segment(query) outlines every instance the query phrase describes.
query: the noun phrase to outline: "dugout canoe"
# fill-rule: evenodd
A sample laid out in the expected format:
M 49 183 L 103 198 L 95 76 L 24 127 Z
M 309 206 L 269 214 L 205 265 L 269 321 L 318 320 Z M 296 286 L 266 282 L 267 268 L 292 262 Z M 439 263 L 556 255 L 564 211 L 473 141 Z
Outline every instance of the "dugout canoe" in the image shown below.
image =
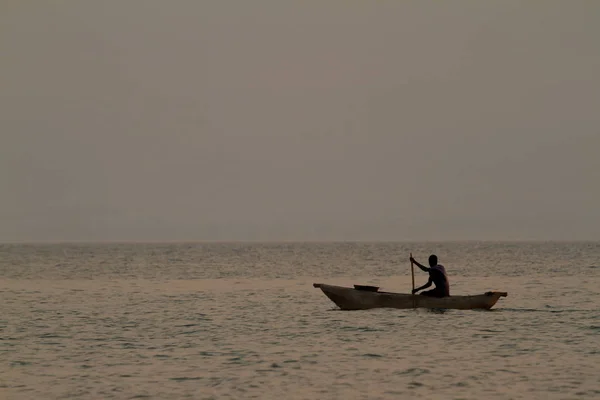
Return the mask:
M 508 292 L 490 291 L 485 293 L 473 295 L 458 295 L 442 298 L 438 298 L 402 293 L 385 292 L 379 291 L 379 287 L 355 285 L 355 288 L 345 287 L 320 283 L 314 283 L 313 287 L 321 289 L 326 296 L 342 310 L 361 310 L 377 308 L 393 308 L 402 309 L 419 308 L 442 309 L 460 309 L 464 310 L 473 309 L 491 309 L 501 297 L 506 297 Z

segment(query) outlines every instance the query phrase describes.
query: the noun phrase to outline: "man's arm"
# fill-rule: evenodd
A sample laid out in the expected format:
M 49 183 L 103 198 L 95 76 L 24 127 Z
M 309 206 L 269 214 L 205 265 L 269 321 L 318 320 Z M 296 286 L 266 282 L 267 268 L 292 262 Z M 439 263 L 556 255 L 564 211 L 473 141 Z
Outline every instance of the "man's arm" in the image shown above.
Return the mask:
M 413 258 L 411 256 L 410 261 L 415 264 L 419 267 L 419 268 L 425 272 L 429 272 L 429 268 L 423 265 L 418 262 Z
M 427 288 L 431 286 L 433 282 L 431 278 L 429 278 L 428 282 L 424 285 L 420 287 L 413 290 L 412 293 L 413 294 L 414 294 L 423 289 Z

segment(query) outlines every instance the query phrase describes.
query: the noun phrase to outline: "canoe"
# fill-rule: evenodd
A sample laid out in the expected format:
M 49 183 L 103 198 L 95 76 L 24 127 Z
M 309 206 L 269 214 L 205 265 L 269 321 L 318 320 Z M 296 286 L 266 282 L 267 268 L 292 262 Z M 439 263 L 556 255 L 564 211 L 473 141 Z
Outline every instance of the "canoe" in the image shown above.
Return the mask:
M 419 308 L 442 309 L 460 309 L 464 310 L 473 309 L 489 309 L 493 307 L 501 297 L 507 297 L 507 292 L 492 291 L 475 295 L 459 295 L 440 298 L 436 298 L 420 295 L 415 295 L 403 293 L 381 292 L 378 287 L 355 285 L 355 288 L 345 287 L 318 283 L 314 283 L 313 287 L 321 289 L 324 294 L 342 310 L 360 310 L 378 308 L 393 308 L 402 309 Z M 365 287 L 370 289 L 364 290 L 360 290 Z

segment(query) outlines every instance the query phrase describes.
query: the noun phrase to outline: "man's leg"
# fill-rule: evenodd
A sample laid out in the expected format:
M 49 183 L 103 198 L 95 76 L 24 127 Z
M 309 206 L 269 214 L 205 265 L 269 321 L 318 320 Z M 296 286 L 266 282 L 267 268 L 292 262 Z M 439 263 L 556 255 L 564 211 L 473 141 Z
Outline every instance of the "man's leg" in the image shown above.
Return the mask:
M 443 293 L 440 290 L 436 289 L 432 289 L 427 291 L 421 292 L 421 295 L 431 297 L 435 297 L 439 298 L 444 297 Z

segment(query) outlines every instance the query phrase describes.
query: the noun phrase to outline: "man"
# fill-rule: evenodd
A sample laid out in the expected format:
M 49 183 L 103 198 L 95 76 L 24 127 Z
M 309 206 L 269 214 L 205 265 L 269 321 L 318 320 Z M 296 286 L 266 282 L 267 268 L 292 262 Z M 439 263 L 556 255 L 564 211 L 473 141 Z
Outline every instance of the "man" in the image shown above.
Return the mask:
M 435 288 L 421 293 L 421 295 L 433 297 L 446 297 L 450 296 L 449 287 L 449 281 L 444 266 L 438 264 L 438 256 L 431 254 L 428 260 L 430 267 L 426 267 L 418 262 L 412 257 L 410 257 L 410 261 L 415 264 L 424 271 L 429 273 L 429 279 L 426 284 L 413 290 L 412 293 L 414 294 L 423 289 L 430 287 L 432 283 L 435 284 Z

